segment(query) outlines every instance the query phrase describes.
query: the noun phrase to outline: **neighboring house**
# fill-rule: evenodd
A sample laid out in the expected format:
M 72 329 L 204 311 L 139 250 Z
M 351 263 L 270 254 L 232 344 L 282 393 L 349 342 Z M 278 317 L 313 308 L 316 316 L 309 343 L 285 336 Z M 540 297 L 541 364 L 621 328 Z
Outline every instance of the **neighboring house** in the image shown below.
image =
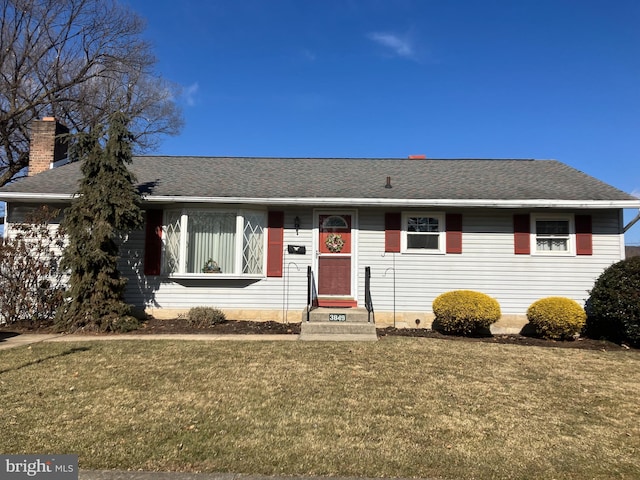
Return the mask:
M 626 257 L 628 258 L 638 256 L 640 256 L 640 246 L 626 246 Z
M 307 271 L 310 266 L 320 306 L 362 307 L 365 299 L 365 267 L 371 267 L 370 290 L 377 324 L 430 326 L 433 300 L 442 293 L 457 289 L 473 289 L 498 299 L 504 316 L 496 327 L 513 331 L 525 324 L 528 305 L 546 296 L 566 296 L 583 304 L 594 281 L 607 266 L 625 257 L 623 208 L 640 208 L 640 200 L 562 163 L 549 160 L 503 160 L 360 159 L 170 157 L 136 156 L 131 166 L 144 196 L 146 228 L 131 234 L 122 246 L 122 270 L 129 279 L 126 300 L 158 316 L 173 316 L 193 306 L 211 305 L 225 310 L 231 318 L 299 321 L 307 304 Z M 69 205 L 81 175 L 79 163 L 71 163 L 21 180 L 0 189 L 0 199 L 8 203 L 7 228 L 23 219 L 26 211 L 38 204 Z

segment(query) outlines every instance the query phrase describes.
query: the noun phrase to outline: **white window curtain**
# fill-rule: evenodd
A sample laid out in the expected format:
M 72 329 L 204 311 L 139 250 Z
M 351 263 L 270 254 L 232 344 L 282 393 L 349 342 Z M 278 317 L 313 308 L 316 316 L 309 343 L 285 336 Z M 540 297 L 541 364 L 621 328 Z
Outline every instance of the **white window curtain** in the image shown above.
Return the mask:
M 536 222 L 536 245 L 537 251 L 568 251 L 569 231 L 569 221 L 565 220 L 540 220 Z
M 235 265 L 236 221 L 236 213 L 229 213 L 189 212 L 188 216 L 187 239 L 187 258 L 186 273 L 201 273 L 203 268 L 208 261 L 212 260 L 218 264 L 222 273 L 234 273 Z

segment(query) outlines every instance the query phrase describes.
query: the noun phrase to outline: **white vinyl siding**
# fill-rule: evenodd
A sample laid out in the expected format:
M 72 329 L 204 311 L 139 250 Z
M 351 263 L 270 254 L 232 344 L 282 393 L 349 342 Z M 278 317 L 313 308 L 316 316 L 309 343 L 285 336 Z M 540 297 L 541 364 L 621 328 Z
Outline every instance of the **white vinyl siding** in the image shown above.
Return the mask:
M 595 280 L 605 268 L 623 257 L 618 211 L 600 210 L 585 212 L 592 215 L 593 227 L 593 255 L 586 256 L 514 255 L 513 214 L 518 212 L 511 210 L 473 210 L 450 212 L 462 213 L 464 238 L 463 250 L 461 255 L 409 256 L 399 253 L 384 253 L 384 231 L 380 230 L 381 214 L 375 209 L 360 209 L 360 266 L 371 266 L 372 277 L 371 282 L 372 298 L 376 311 L 393 311 L 394 272 L 395 273 L 396 311 L 431 312 L 431 303 L 440 294 L 451 290 L 468 289 L 480 291 L 497 299 L 500 303 L 503 314 L 525 314 L 529 305 L 540 298 L 559 295 L 569 297 L 583 304 Z
M 514 210 L 463 210 L 450 213 L 462 213 L 464 238 L 463 253 L 458 255 L 410 255 L 384 252 L 384 209 L 362 208 L 357 211 L 358 247 L 357 269 L 358 283 L 357 299 L 360 306 L 364 301 L 364 268 L 371 266 L 371 290 L 375 312 L 391 312 L 394 307 L 394 277 L 395 273 L 396 311 L 431 312 L 432 301 L 440 294 L 454 289 L 473 289 L 487 294 L 499 300 L 503 314 L 525 314 L 529 305 L 540 298 L 559 295 L 569 297 L 583 304 L 595 280 L 605 268 L 624 257 L 619 213 L 615 211 L 595 210 L 584 213 L 592 215 L 593 231 L 593 256 L 514 255 L 513 220 Z M 144 232 L 133 234 L 125 246 L 129 275 L 127 295 L 129 301 L 152 307 L 184 309 L 201 305 L 250 310 L 263 309 L 297 311 L 301 313 L 306 303 L 306 272 L 313 260 L 312 209 L 299 208 L 285 211 L 283 278 L 185 280 L 135 275 L 131 268 L 137 264 L 138 271 L 142 271 Z M 287 253 L 287 245 L 306 246 L 306 255 L 296 255 Z M 299 234 L 295 231 L 294 220 L 297 215 L 300 219 Z
M 370 265 L 372 301 L 376 312 L 391 312 L 394 307 L 394 274 L 395 276 L 395 311 L 430 312 L 433 300 L 442 293 L 457 289 L 473 289 L 487 294 L 499 300 L 503 314 L 524 314 L 531 303 L 546 296 L 566 296 L 583 304 L 595 280 L 605 268 L 624 257 L 622 217 L 618 210 L 592 210 L 579 213 L 592 215 L 593 254 L 576 256 L 514 255 L 513 214 L 522 213 L 511 209 L 498 210 L 480 209 L 458 210 L 444 213 L 461 213 L 464 238 L 463 251 L 458 255 L 412 255 L 385 253 L 384 208 L 360 208 L 357 212 L 354 239 L 358 245 L 358 258 L 354 259 L 358 278 L 356 295 L 359 305 L 364 304 L 364 268 Z M 145 232 L 137 230 L 127 237 L 121 247 L 120 270 L 127 279 L 126 300 L 137 306 L 178 309 L 207 305 L 230 309 L 292 311 L 302 312 L 306 303 L 307 267 L 314 264 L 313 209 L 301 207 L 285 209 L 283 253 L 283 277 L 245 278 L 225 278 L 213 275 L 191 279 L 174 279 L 164 275 L 147 277 L 143 275 Z M 296 255 L 287 253 L 287 245 L 306 246 L 306 255 Z M 10 236 L 11 222 L 19 218 L 17 214 L 6 225 Z M 295 228 L 295 216 L 300 218 L 299 232 Z M 558 212 L 566 217 L 578 212 Z M 10 205 L 9 212 L 21 212 Z M 538 212 L 528 212 L 534 217 Z
M 146 307 L 176 309 L 186 309 L 196 306 L 214 306 L 219 308 L 251 310 L 300 311 L 300 316 L 306 303 L 307 289 L 307 268 L 313 258 L 311 249 L 312 239 L 310 228 L 312 221 L 311 211 L 294 209 L 285 212 L 283 277 L 266 277 L 258 278 L 254 276 L 225 278 L 225 275 L 197 275 L 192 278 L 173 278 L 165 275 L 148 277 L 134 272 L 142 272 L 142 260 L 144 256 L 144 231 L 133 233 L 122 249 L 127 251 L 130 260 L 122 258 L 123 271 L 127 271 L 128 280 L 126 292 L 127 301 Z M 307 247 L 305 255 L 288 254 L 287 245 L 302 245 Z M 297 235 L 294 226 L 294 220 L 297 215 L 300 219 L 301 226 Z

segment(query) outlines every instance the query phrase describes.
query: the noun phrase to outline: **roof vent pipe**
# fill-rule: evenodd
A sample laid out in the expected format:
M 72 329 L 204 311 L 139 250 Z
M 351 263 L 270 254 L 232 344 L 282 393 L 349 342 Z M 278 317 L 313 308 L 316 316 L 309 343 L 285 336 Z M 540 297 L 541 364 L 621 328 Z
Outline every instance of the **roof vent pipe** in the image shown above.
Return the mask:
M 391 181 L 391 177 L 387 175 L 386 180 L 385 188 L 389 189 L 392 188 Z

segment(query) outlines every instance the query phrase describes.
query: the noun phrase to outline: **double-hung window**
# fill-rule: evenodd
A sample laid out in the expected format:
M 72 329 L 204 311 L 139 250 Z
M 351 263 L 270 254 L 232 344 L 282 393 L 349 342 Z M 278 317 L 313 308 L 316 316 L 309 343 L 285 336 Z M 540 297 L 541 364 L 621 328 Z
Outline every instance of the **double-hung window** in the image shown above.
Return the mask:
M 574 250 L 572 246 L 574 235 L 572 218 L 569 216 L 534 216 L 532 219 L 534 230 L 535 252 L 543 254 L 571 254 Z
M 163 271 L 168 274 L 176 275 L 187 274 L 202 274 L 208 271 L 238 276 L 245 275 L 264 275 L 266 212 L 245 210 L 234 210 L 189 208 L 165 211 Z
M 445 245 L 445 216 L 441 213 L 435 213 L 411 212 L 402 214 L 402 228 L 403 232 L 402 241 L 402 251 L 408 253 L 444 253 Z

